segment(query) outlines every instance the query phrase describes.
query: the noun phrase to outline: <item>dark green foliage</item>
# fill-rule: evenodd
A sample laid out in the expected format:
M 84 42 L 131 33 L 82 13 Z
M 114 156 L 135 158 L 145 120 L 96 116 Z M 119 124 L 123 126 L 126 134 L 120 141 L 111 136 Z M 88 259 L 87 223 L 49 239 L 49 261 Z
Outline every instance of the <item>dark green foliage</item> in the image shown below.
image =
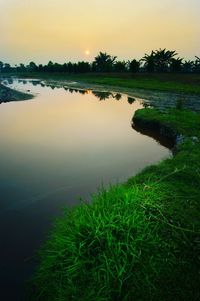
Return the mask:
M 113 66 L 113 71 L 116 72 L 123 72 L 127 71 L 127 63 L 124 61 L 116 61 Z
M 133 73 L 138 72 L 139 72 L 140 65 L 140 61 L 138 61 L 135 59 L 133 59 L 133 60 L 129 62 L 129 71 Z
M 186 61 L 185 60 L 182 66 L 183 73 L 184 72 L 189 73 L 193 72 L 194 68 L 194 62 L 190 60 Z
M 174 72 L 178 72 L 182 71 L 182 63 L 183 59 L 181 58 L 172 58 L 170 64 L 170 71 Z
M 164 49 L 158 49 L 160 50 L 152 51 L 150 55 L 147 54 L 140 60 L 144 62 L 144 66 L 147 71 L 150 72 L 155 72 L 153 71 L 160 72 L 165 72 L 170 70 L 171 67 L 172 71 L 180 71 L 181 69 L 180 67 L 180 70 L 173 70 L 175 69 L 179 69 L 180 66 L 178 65 L 181 65 L 182 59 L 178 58 L 179 59 L 174 59 L 174 55 L 175 57 L 177 55 L 176 51 L 172 51 Z
M 175 58 L 177 55 L 176 51 L 172 51 L 164 49 L 160 49 L 156 50 L 152 50 L 150 54 L 146 54 L 142 59 L 138 61 L 135 59 L 127 62 L 123 60 L 124 61 L 116 61 L 117 57 L 101 52 L 95 57 L 92 63 L 82 61 L 77 63 L 67 62 L 63 63 L 65 64 L 54 63 L 51 61 L 46 65 L 39 64 L 38 65 L 31 61 L 26 67 L 23 63 L 18 66 L 12 67 L 8 64 L 0 61 L 0 73 L 21 72 L 48 72 L 53 73 L 57 72 L 62 73 L 77 73 L 100 72 L 121 72 L 125 73 L 128 71 L 132 73 L 141 72 L 186 72 L 191 73 L 189 72 L 200 73 L 200 58 L 196 55 L 194 61 L 186 61 L 183 63 L 183 58 Z
M 0 73 L 3 72 L 3 67 L 4 65 L 2 61 L 0 61 Z
M 38 71 L 38 67 L 34 62 L 30 62 L 28 66 L 27 65 L 27 69 L 31 72 L 33 72 Z M 22 70 L 24 67 L 24 65 L 21 65 Z
M 195 57 L 196 59 L 194 63 L 194 72 L 198 72 L 199 74 L 200 70 L 200 57 L 196 56 Z
M 115 55 L 114 57 L 106 53 L 100 52 L 95 58 L 94 62 L 93 63 L 93 70 L 99 72 L 109 72 L 113 71 L 113 69 L 114 63 L 117 57 Z
M 141 60 L 143 63 L 144 61 L 144 67 L 147 72 L 154 72 L 155 70 L 155 53 L 153 50 L 150 55 L 146 54 L 145 55 Z

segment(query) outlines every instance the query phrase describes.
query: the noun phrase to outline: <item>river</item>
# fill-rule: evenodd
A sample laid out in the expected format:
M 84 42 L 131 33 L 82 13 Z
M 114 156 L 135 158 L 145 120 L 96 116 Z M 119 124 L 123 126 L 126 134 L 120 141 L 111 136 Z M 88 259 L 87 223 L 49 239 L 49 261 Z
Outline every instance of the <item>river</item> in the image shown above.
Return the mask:
M 25 80 L 16 79 L 3 82 L 8 86 L 23 91 L 29 91 L 36 96 L 32 100 L 2 103 L 0 105 L 0 222 L 1 262 L 0 266 L 1 300 L 22 300 L 24 282 L 32 275 L 35 264 L 35 252 L 44 241 L 55 217 L 62 214 L 62 206 L 73 206 L 80 203 L 80 198 L 91 201 L 91 194 L 97 192 L 100 187 L 125 181 L 148 165 L 153 164 L 171 155 L 170 149 L 160 145 L 157 141 L 134 130 L 130 124 L 135 110 L 143 107 L 142 99 L 128 97 L 118 93 L 101 92 L 89 90 L 76 90 L 64 87 L 47 86 L 39 80 Z

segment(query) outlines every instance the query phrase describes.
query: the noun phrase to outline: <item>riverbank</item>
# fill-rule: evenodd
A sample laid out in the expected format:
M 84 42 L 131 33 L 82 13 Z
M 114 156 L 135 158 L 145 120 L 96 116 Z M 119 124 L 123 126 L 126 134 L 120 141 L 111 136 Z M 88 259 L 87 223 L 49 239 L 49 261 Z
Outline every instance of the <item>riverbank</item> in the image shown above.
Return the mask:
M 47 80 L 72 81 L 77 81 L 81 83 L 86 85 L 91 84 L 103 85 L 109 87 L 112 91 L 112 88 L 131 89 L 135 89 L 159 91 L 185 94 L 196 95 L 200 96 L 200 74 L 168 73 L 126 73 L 92 73 L 76 74 L 62 73 L 50 72 L 52 73 L 44 72 L 26 72 L 24 73 L 7 73 L 1 74 L 1 77 L 6 77 L 11 76 L 27 78 L 34 78 Z
M 138 300 L 167 301 L 171 300 L 178 301 L 199 300 L 200 296 L 199 284 L 200 280 L 199 270 L 200 266 L 199 260 L 200 244 L 199 238 L 200 232 L 200 193 L 199 189 L 200 181 L 200 115 L 194 112 L 186 111 L 179 108 L 162 113 L 154 109 L 143 109 L 136 112 L 133 121 L 137 127 L 142 128 L 148 126 L 156 127 L 163 134 L 169 136 L 176 141 L 176 149 L 174 157 L 166 160 L 157 165 L 149 167 L 133 178 L 129 179 L 127 183 L 111 187 L 107 190 L 101 190 L 98 195 L 93 196 L 93 202 L 89 205 L 84 203 L 71 210 L 66 209 L 63 217 L 58 219 L 48 240 L 40 253 L 41 260 L 34 278 L 31 295 L 33 300 L 68 300 L 97 301 L 122 300 L 127 301 Z
M 131 74 L 127 73 L 123 74 L 101 74 L 97 73 L 91 74 L 76 74 L 54 73 L 43 73 L 39 72 L 35 73 L 30 73 L 25 73 L 3 74 L 0 76 L 5 78 L 9 76 L 10 78 L 18 76 L 18 78 L 37 79 L 37 84 L 45 85 L 51 87 L 52 89 L 61 87 L 76 91 L 83 90 L 87 92 L 88 90 L 104 92 L 111 92 L 127 94 L 130 97 L 137 97 L 144 100 L 145 105 L 153 107 L 163 111 L 169 108 L 175 108 L 181 105 L 182 108 L 200 112 L 200 74 Z
M 0 83 L 0 103 L 5 102 L 14 101 L 25 100 L 32 99 L 33 97 L 33 95 L 25 93 L 20 92 L 5 86 Z

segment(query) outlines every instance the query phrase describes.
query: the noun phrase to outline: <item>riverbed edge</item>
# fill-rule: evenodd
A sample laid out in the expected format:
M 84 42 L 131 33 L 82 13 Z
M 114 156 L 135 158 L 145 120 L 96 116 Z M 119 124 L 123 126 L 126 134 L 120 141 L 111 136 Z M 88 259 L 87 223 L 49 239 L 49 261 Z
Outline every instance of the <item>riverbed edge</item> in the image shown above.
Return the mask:
M 12 89 L 4 85 L 0 82 L 0 103 L 6 102 L 17 101 L 29 100 L 33 98 L 34 96 L 34 95 L 18 91 L 14 89 Z

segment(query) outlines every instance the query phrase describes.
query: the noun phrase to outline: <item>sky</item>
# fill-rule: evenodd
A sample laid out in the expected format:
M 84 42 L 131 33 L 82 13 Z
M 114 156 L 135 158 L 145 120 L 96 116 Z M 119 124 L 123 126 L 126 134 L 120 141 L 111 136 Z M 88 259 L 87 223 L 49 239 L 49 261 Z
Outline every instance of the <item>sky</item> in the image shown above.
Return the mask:
M 38 63 L 46 63 L 50 60 L 61 63 L 69 61 L 73 62 L 82 60 L 91 62 L 100 51 L 117 56 L 119 60 L 139 59 L 146 53 L 150 53 L 152 49 L 166 48 L 170 50 L 176 50 L 180 56 L 189 59 L 193 59 L 195 55 L 200 56 L 200 20 L 199 16 L 200 10 L 200 0 L 0 0 L 0 61 L 7 62 L 11 64 L 28 63 L 31 61 Z

